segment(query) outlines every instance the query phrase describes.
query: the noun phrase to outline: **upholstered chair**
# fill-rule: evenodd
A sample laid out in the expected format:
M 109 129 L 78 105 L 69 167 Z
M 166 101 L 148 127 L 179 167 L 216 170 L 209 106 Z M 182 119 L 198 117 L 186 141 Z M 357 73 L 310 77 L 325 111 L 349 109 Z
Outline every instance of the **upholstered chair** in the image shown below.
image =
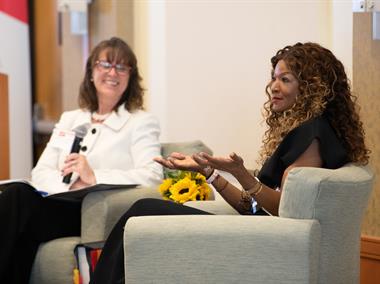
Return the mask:
M 73 270 L 76 264 L 74 254 L 74 249 L 77 244 L 105 240 L 116 222 L 120 217 L 136 200 L 148 197 L 157 198 L 161 198 L 157 188 L 147 188 L 139 187 L 126 189 L 105 191 L 99 191 L 88 194 L 84 199 L 82 204 L 81 235 L 78 237 L 70 237 L 57 239 L 41 244 L 37 253 L 33 266 L 30 281 L 31 284 L 69 284 L 73 283 Z M 198 141 L 171 143 L 166 143 L 162 144 L 162 155 L 166 156 L 175 151 L 182 152 L 188 154 L 194 153 L 202 151 L 212 154 L 212 150 L 200 141 Z
M 306 283 L 335 284 L 359 283 L 359 251 L 361 222 L 372 187 L 373 175 L 367 167 L 349 164 L 341 168 L 334 170 L 306 167 L 292 169 L 285 182 L 280 202 L 279 216 L 241 216 L 223 200 L 217 197 L 215 201 L 193 202 L 187 204 L 219 215 L 161 216 L 132 217 L 126 224 L 124 240 L 126 283 L 264 283 Z

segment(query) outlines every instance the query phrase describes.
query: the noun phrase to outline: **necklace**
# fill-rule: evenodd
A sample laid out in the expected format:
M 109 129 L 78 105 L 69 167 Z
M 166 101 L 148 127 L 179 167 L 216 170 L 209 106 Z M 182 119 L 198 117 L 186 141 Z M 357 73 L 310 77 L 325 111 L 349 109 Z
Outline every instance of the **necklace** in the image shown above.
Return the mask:
M 110 115 L 111 114 L 110 112 L 105 114 L 98 114 L 97 112 L 93 112 L 91 115 L 92 120 L 95 122 L 101 123 L 107 119 Z

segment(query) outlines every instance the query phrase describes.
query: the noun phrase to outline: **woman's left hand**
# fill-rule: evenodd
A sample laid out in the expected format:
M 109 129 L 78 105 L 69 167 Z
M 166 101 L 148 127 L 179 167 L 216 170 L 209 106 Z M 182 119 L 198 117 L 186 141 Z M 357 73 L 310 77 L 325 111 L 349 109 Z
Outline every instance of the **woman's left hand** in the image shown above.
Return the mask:
M 243 159 L 235 153 L 231 153 L 228 157 L 214 157 L 206 153 L 202 152 L 201 153 L 195 154 L 193 155 L 193 159 L 200 165 L 205 167 L 209 166 L 213 168 L 228 172 L 234 175 L 235 174 L 244 169 L 245 169 Z
M 171 169 L 183 170 L 192 171 L 198 172 L 202 170 L 202 166 L 201 168 L 194 160 L 191 156 L 182 154 L 183 153 L 176 152 L 172 152 L 167 158 L 159 157 L 154 158 L 154 162 L 155 161 L 168 168 Z
M 62 169 L 62 176 L 65 176 L 70 173 L 75 172 L 79 174 L 79 178 L 71 187 L 71 189 L 77 189 L 96 184 L 96 179 L 94 173 L 92 169 L 89 165 L 86 157 L 80 154 L 76 153 L 70 153 L 66 158 L 64 167 Z

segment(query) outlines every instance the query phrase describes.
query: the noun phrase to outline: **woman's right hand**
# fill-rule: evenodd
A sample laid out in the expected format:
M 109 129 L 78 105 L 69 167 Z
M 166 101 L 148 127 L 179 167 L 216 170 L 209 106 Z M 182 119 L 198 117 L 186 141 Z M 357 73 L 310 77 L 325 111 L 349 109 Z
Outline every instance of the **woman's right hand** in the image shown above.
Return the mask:
M 167 158 L 159 157 L 154 158 L 154 162 L 155 161 L 166 167 L 170 169 L 185 170 L 197 172 L 201 172 L 203 169 L 191 156 L 176 152 L 172 152 Z
M 90 166 L 85 156 L 77 153 L 71 153 L 66 157 L 64 166 L 61 171 L 63 177 L 69 174 L 74 172 L 78 173 L 80 182 L 75 182 L 70 188 L 74 189 L 78 189 L 81 187 L 91 186 L 96 184 L 96 180 L 95 175 L 93 170 Z

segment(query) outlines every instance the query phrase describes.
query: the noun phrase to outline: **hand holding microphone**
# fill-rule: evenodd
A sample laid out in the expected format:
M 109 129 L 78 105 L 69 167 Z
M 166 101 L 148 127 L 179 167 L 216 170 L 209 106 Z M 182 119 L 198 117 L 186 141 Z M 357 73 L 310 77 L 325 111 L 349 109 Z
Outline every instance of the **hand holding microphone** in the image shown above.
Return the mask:
M 82 125 L 74 129 L 75 135 L 75 136 L 71 149 L 70 154 L 66 160 L 65 162 L 66 164 L 62 170 L 64 175 L 63 182 L 67 184 L 69 184 L 71 180 L 73 170 L 77 171 L 79 170 L 74 167 L 78 167 L 78 165 L 84 163 L 79 163 L 79 154 L 73 155 L 71 154 L 75 153 L 79 153 L 79 152 L 81 148 L 81 143 L 83 139 L 87 133 L 88 129 L 88 127 L 84 125 Z M 89 169 L 89 167 L 87 163 L 87 160 L 82 156 L 85 160 L 85 163 Z M 65 175 L 66 172 L 70 172 L 66 174 Z
M 67 156 L 65 161 L 65 165 L 63 168 L 63 174 L 66 176 L 74 172 L 79 173 L 79 179 L 71 185 L 70 189 L 77 189 L 96 184 L 96 179 L 94 173 L 92 169 L 88 163 L 85 156 L 77 153 L 72 153 Z

